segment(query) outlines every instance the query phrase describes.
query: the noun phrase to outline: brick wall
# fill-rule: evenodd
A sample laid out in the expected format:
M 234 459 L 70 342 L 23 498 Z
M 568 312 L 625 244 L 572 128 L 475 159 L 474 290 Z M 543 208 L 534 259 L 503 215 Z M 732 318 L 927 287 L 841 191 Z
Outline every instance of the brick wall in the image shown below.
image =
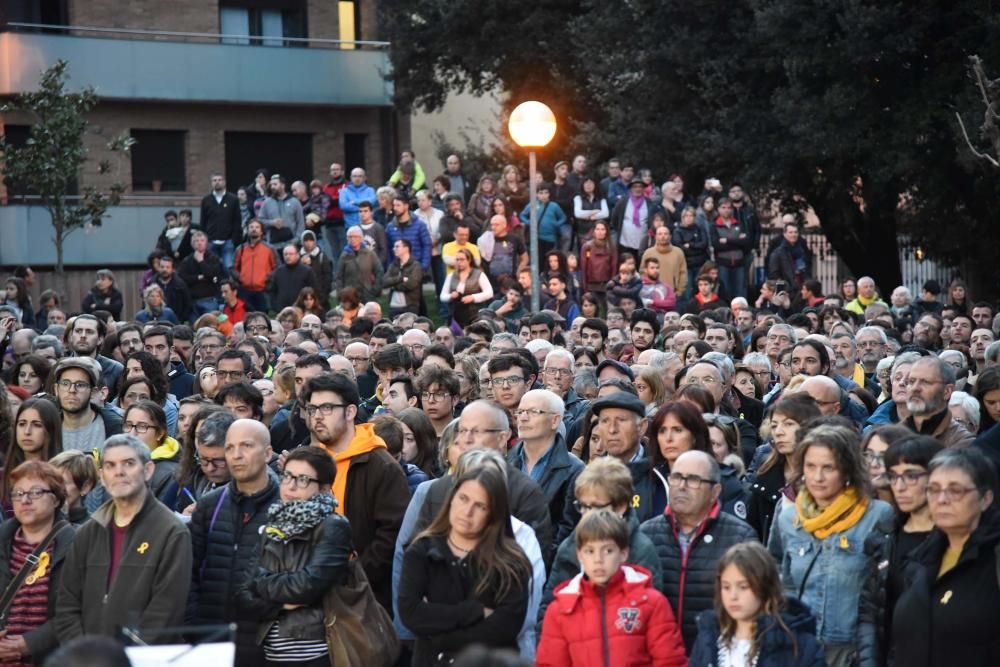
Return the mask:
M 307 0 L 307 14 L 308 34 L 309 38 L 326 39 L 337 39 L 339 35 L 339 21 L 338 2 L 334 0 Z
M 90 27 L 129 28 L 135 29 L 215 33 L 219 33 L 219 15 L 217 2 L 202 0 L 131 0 L 71 0 L 69 8 L 70 25 Z

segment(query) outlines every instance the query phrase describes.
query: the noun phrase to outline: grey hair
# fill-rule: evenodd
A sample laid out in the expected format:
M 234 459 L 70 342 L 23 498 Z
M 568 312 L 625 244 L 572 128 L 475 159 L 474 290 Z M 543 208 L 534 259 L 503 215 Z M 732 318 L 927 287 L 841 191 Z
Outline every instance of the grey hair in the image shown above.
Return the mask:
M 100 457 L 102 461 L 105 459 L 105 453 L 110 449 L 117 447 L 130 447 L 135 452 L 143 466 L 151 461 L 151 452 L 148 446 L 136 436 L 129 434 L 118 434 L 110 437 L 105 441 L 100 450 Z
M 797 334 L 792 326 L 785 323 L 775 323 L 769 328 L 768 333 L 776 328 L 780 328 L 785 330 L 790 339 L 792 344 L 796 344 L 799 342 Z
M 193 342 L 195 343 L 199 343 L 204 339 L 210 337 L 215 337 L 222 341 L 224 345 L 226 341 L 226 336 L 220 331 L 211 327 L 201 327 L 195 334 Z
M 431 344 L 431 340 L 427 333 L 421 329 L 409 329 L 399 337 L 400 343 L 404 338 L 411 337 L 409 338 L 417 337 L 425 346 L 429 346 Z
M 61 340 L 57 337 L 53 335 L 44 334 L 38 336 L 33 339 L 31 348 L 33 352 L 40 349 L 51 348 L 55 350 L 58 357 L 62 357 L 63 353 L 63 346 Z
M 588 387 L 592 387 L 597 385 L 598 381 L 595 369 L 591 368 L 581 368 L 576 371 L 573 387 L 575 391 L 579 394 Z
M 934 365 L 939 376 L 944 384 L 954 385 L 957 380 L 955 368 L 943 360 L 933 355 L 931 356 L 922 357 L 919 361 L 914 363 L 926 363 Z
M 525 348 L 533 354 L 541 350 L 547 353 L 553 350 L 555 346 L 551 342 L 541 339 L 536 339 L 528 342 Z
M 670 363 L 680 357 L 674 352 L 662 352 L 656 351 L 651 356 L 649 360 L 648 366 L 653 369 L 660 370 L 666 369 Z
M 750 367 L 759 366 L 767 367 L 768 372 L 772 371 L 771 363 L 766 354 L 759 352 L 749 352 L 743 358 L 743 364 Z
M 728 384 L 735 374 L 735 366 L 731 358 L 721 352 L 711 351 L 702 356 L 702 360 L 712 361 L 716 364 L 723 376 L 723 382 Z
M 947 349 L 942 351 L 937 355 L 940 359 L 944 360 L 948 357 L 953 356 L 957 356 L 960 362 L 961 368 L 964 369 L 967 367 L 967 360 L 965 356 L 961 351 L 952 349 Z
M 855 333 L 855 339 L 859 339 L 862 334 L 868 333 L 875 334 L 883 345 L 887 343 L 888 339 L 883 328 L 876 326 L 864 326 Z
M 499 342 L 508 342 L 512 343 L 519 348 L 519 342 L 518 338 L 515 334 L 507 332 L 501 332 L 494 335 L 491 340 L 491 344 Z
M 565 405 L 563 399 L 555 393 L 546 389 L 535 389 L 527 391 L 522 398 L 533 397 L 537 396 L 543 398 L 549 411 L 562 417 L 565 413 Z
M 345 236 L 349 236 L 355 234 L 363 236 L 363 231 L 360 226 L 356 225 L 351 225 L 353 226 L 348 227 L 347 232 L 346 230 Z
M 212 413 L 200 423 L 196 433 L 196 441 L 207 446 L 224 446 L 228 429 L 237 419 L 228 411 Z
M 470 450 L 462 454 L 455 466 L 453 473 L 453 478 L 458 479 L 468 472 L 480 469 L 490 465 L 494 466 L 506 483 L 507 479 L 507 465 L 506 460 L 501 453 L 495 450 L 486 448 L 479 448 Z
M 546 365 L 549 359 L 557 359 L 561 358 L 569 362 L 569 370 L 574 373 L 575 369 L 575 359 L 572 353 L 564 348 L 558 347 L 550 351 L 546 356 Z
M 952 448 L 942 450 L 932 458 L 928 466 L 928 472 L 932 475 L 938 468 L 956 469 L 966 473 L 972 481 L 980 494 L 997 487 L 997 473 L 991 461 L 975 447 L 958 449 Z
M 883 371 L 887 369 L 891 370 L 894 364 L 895 356 L 889 356 L 884 358 L 879 361 L 876 367 L 876 374 Z
M 973 433 L 978 431 L 981 418 L 979 402 L 969 394 L 963 391 L 954 391 L 949 401 L 949 407 L 957 405 L 963 409 L 967 416 L 973 427 Z
M 446 426 L 442 433 L 439 443 L 438 454 L 438 460 L 442 470 L 448 470 L 450 463 L 448 459 L 449 451 L 456 439 L 458 430 L 459 418 L 455 418 Z
M 985 360 L 989 362 L 997 362 L 998 352 L 1000 352 L 1000 340 L 998 340 L 993 342 L 988 345 L 985 351 Z
M 892 374 L 894 377 L 897 370 L 900 365 L 908 364 L 911 365 L 922 358 L 922 355 L 916 352 L 906 352 L 895 356 L 892 366 Z

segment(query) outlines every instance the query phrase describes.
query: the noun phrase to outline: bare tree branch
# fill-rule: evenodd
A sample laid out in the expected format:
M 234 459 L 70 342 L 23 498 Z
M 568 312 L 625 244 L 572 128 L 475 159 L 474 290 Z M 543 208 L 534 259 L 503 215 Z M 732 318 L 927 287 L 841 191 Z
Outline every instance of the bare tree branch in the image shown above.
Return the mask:
M 966 128 L 960 114 L 957 111 L 955 114 L 961 129 L 967 145 L 975 157 L 986 160 L 996 167 L 1000 168 L 1000 161 L 990 155 L 981 152 L 975 148 L 971 141 Z

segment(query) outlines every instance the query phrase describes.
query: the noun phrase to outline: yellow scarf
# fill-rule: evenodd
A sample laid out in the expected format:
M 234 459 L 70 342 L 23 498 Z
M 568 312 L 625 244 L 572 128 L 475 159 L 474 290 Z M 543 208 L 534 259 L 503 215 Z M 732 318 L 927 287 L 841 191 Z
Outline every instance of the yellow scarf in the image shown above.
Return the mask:
M 818 539 L 822 540 L 836 533 L 846 531 L 855 525 L 863 516 L 869 504 L 868 496 L 860 497 L 856 487 L 848 487 L 826 508 L 819 508 L 815 501 L 803 485 L 796 499 L 796 504 L 798 523 L 808 532 Z

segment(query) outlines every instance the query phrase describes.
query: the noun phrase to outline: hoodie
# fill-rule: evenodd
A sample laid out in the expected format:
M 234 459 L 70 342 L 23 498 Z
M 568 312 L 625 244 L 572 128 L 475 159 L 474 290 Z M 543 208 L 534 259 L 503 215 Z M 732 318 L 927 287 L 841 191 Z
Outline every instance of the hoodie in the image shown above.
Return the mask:
M 333 493 L 338 502 L 336 513 L 345 515 L 347 502 L 346 493 L 348 471 L 353 458 L 377 449 L 387 449 L 385 442 L 375 434 L 373 425 L 367 423 L 356 426 L 354 437 L 345 451 L 340 453 L 334 452 L 330 447 L 324 446 L 333 459 L 337 469 L 333 487 Z

